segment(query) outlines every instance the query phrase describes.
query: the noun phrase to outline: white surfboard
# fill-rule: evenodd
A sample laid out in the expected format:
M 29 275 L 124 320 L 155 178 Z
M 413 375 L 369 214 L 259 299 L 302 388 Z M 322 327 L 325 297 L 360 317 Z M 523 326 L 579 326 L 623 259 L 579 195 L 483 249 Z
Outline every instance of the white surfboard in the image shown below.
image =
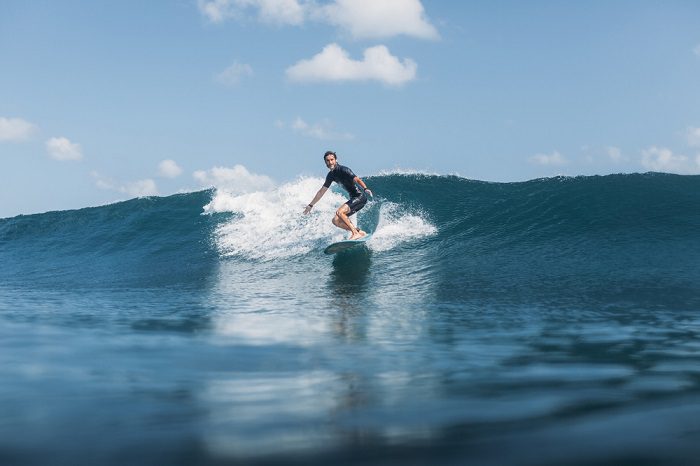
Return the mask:
M 358 239 L 352 240 L 345 240 L 334 243 L 325 248 L 324 253 L 327 254 L 333 254 L 355 247 L 363 244 L 371 238 L 372 234 L 369 233 L 364 236 Z

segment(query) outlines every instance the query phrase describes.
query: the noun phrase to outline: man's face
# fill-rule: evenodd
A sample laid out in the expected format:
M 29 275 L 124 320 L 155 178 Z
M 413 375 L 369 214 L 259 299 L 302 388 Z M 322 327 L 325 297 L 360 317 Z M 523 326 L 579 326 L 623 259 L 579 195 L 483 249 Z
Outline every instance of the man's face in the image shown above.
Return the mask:
M 329 170 L 333 170 L 335 167 L 337 163 L 336 158 L 334 155 L 329 154 L 329 155 L 325 157 L 325 161 L 326 165 Z

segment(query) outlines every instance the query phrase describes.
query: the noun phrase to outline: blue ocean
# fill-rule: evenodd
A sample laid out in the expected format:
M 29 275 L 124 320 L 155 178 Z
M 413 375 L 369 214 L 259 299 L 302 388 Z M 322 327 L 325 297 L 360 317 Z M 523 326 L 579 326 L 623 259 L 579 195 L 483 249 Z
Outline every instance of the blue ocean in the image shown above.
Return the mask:
M 181 465 L 276 464 L 605 465 L 698 464 L 700 460 L 700 177 L 652 173 L 583 177 L 559 177 L 512 183 L 495 183 L 417 173 L 393 173 L 363 177 L 376 196 L 355 218 L 364 230 L 375 233 L 367 244 L 333 256 L 323 254 L 324 247 L 344 236 L 329 221 L 344 197 L 340 191 L 328 192 L 308 217 L 301 212 L 322 183 L 322 178 L 301 178 L 266 190 L 214 189 L 165 197 L 139 198 L 104 206 L 0 219 L 0 465 Z

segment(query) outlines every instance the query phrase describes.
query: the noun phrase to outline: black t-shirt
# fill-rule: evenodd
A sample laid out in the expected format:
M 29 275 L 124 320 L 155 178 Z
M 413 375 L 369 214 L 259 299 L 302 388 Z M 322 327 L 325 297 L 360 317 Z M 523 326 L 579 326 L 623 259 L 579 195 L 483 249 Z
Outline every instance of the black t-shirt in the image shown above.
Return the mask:
M 334 181 L 342 185 L 352 199 L 353 198 L 361 195 L 361 192 L 353 180 L 356 176 L 350 168 L 337 164 L 336 167 L 327 174 L 325 182 L 323 186 L 329 188 L 332 182 Z

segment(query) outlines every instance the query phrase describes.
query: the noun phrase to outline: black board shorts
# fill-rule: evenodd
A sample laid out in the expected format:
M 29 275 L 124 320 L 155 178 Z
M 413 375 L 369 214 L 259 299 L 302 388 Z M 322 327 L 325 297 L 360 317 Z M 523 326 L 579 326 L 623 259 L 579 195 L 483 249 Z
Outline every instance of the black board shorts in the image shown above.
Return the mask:
M 345 203 L 350 209 L 347 215 L 350 216 L 354 214 L 363 208 L 367 202 L 367 198 L 365 194 L 361 193 L 360 195 L 352 198 Z

